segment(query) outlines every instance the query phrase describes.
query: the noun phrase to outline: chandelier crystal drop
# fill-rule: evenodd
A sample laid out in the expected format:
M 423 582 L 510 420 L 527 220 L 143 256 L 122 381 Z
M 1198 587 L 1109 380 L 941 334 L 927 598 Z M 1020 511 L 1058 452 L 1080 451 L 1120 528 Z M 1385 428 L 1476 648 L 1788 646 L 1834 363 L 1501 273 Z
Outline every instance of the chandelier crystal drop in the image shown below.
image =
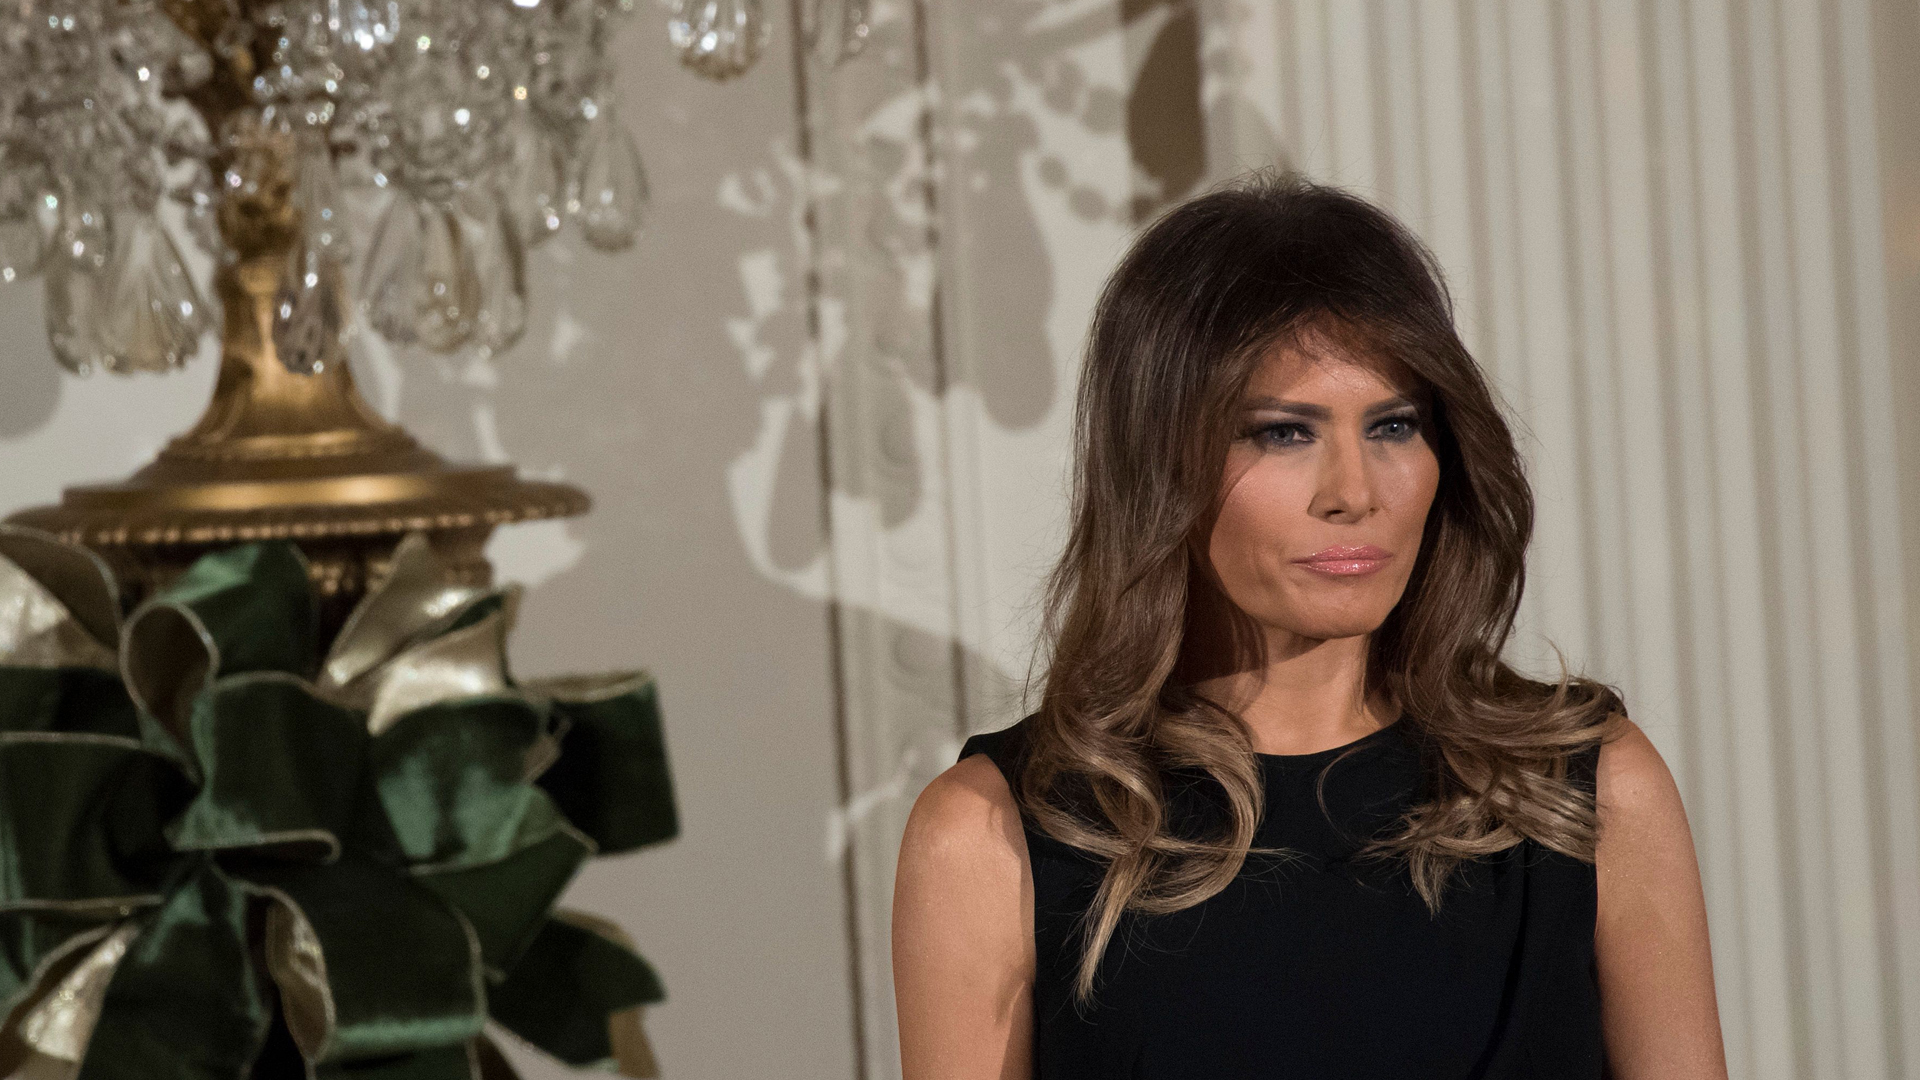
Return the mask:
M 397 193 L 383 214 L 368 256 L 362 295 L 368 298 L 367 314 L 372 328 L 397 344 L 418 344 L 433 351 L 450 352 L 465 344 L 473 330 L 479 291 L 478 273 L 457 212 L 452 207 L 403 192 Z
M 760 0 L 675 0 L 669 20 L 669 38 L 679 52 L 682 63 L 699 74 L 717 80 L 726 80 L 742 74 L 754 64 L 770 38 L 771 24 L 766 20 Z
M 97 334 L 102 362 L 114 372 L 168 372 L 180 366 L 197 351 L 202 335 L 213 326 L 176 245 L 153 212 L 134 213 L 115 243 L 114 257 L 103 278 L 107 291 Z
M 527 298 L 524 248 L 518 231 L 502 201 L 493 193 L 478 191 L 469 193 L 461 217 L 466 245 L 474 268 L 477 304 L 474 312 L 473 343 L 490 355 L 508 349 L 524 334 L 527 324 Z
M 47 333 L 57 361 L 75 371 L 160 371 L 187 361 L 215 320 L 188 269 L 208 256 L 217 270 L 269 259 L 274 289 L 272 344 L 287 369 L 311 375 L 343 357 L 355 324 L 400 343 L 437 351 L 506 348 L 526 330 L 525 251 L 570 228 L 595 250 L 630 248 L 644 218 L 648 184 L 633 137 L 618 121 L 606 44 L 634 0 L 7 0 L 0 9 L 0 202 L 0 285 L 38 277 L 45 283 Z M 706 6 L 714 47 L 702 73 L 751 64 L 767 35 L 758 3 L 731 0 Z
M 603 251 L 616 252 L 631 246 L 641 225 L 643 211 L 649 199 L 649 188 L 636 144 L 610 105 L 589 121 L 586 137 L 586 147 L 577 193 L 569 202 L 580 222 L 583 237 L 591 245 Z
M 502 207 L 526 246 L 536 246 L 559 232 L 565 223 L 566 205 L 566 161 L 551 134 L 530 107 L 515 108 L 508 122 L 511 154 L 501 188 Z
M 118 368 L 115 359 L 104 354 L 96 332 L 104 304 L 98 275 L 83 265 L 56 252 L 44 268 L 45 286 L 44 315 L 49 342 L 55 361 L 74 374 L 88 375 L 97 367 Z
M 277 357 L 287 369 L 298 374 L 316 374 L 343 357 L 350 321 L 341 265 L 333 253 L 309 235 L 301 237 L 278 282 L 273 305 L 272 337 Z

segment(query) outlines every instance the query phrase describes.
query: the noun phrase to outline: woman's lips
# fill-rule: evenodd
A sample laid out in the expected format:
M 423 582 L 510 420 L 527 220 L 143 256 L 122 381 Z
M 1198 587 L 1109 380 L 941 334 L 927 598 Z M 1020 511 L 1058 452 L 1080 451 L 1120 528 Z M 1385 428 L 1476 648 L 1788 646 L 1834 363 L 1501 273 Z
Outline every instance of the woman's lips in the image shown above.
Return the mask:
M 1356 546 L 1338 546 L 1330 547 L 1293 561 L 1315 571 L 1338 576 L 1356 576 L 1375 572 L 1391 558 L 1391 553 L 1371 545 Z

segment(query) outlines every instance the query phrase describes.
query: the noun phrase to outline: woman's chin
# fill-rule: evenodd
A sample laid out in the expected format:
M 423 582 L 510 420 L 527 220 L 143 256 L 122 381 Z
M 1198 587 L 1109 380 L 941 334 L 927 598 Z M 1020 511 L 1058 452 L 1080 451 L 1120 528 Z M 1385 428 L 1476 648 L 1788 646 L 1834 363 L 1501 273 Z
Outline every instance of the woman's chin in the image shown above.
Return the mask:
M 1296 616 L 1285 620 L 1268 623 L 1270 627 L 1294 636 L 1319 641 L 1335 640 L 1356 637 L 1371 633 L 1383 623 L 1385 614 L 1339 612 L 1303 619 Z

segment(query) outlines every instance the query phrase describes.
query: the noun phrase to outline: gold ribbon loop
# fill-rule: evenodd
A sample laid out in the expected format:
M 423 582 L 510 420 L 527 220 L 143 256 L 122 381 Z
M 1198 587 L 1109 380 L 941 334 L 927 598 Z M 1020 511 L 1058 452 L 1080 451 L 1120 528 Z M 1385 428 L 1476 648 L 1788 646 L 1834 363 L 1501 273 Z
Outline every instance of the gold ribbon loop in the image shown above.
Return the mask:
M 22 1019 L 17 1029 L 23 1044 L 42 1057 L 77 1064 L 83 1059 L 89 1039 L 99 1019 L 113 974 L 142 927 L 129 919 L 112 928 Z
M 0 585 L 0 663 L 30 663 L 9 658 L 6 626 L 26 610 L 14 608 L 23 598 L 18 591 L 20 577 L 26 579 L 42 597 L 50 598 L 72 630 L 84 635 L 85 640 L 71 642 L 71 647 L 84 653 L 83 665 L 115 669 L 113 654 L 119 645 L 120 613 L 118 586 L 104 562 L 87 549 L 65 543 L 49 533 L 16 525 L 0 524 L 0 563 L 9 566 L 6 583 Z
M 408 644 L 454 616 L 486 593 L 485 589 L 448 582 L 448 565 L 434 552 L 424 534 L 415 532 L 404 537 L 393 553 L 387 577 L 356 606 L 336 638 L 322 667 L 319 685 L 323 692 L 340 692 L 398 654 Z
M 520 592 L 516 585 L 502 590 L 500 607 L 470 625 L 441 635 L 406 650 L 376 670 L 371 677 L 368 730 L 378 735 L 404 714 L 446 700 L 512 692 L 505 664 L 505 640 L 517 609 Z
M 22 667 L 89 667 L 112 671 L 118 666 L 113 650 L 98 639 L 57 593 L 33 573 L 6 554 L 7 545 L 0 545 L 0 664 Z
M 220 664 L 219 646 L 204 623 L 188 608 L 150 602 L 134 612 L 125 627 L 120 663 L 127 693 L 139 707 L 158 720 L 185 746 L 189 744 L 188 725 L 193 699 L 208 687 Z
M 324 953 L 318 935 L 297 904 L 279 890 L 266 890 L 269 898 L 265 920 L 265 953 L 269 973 L 280 991 L 282 1013 L 293 1041 L 308 1061 L 321 1060 L 330 1046 L 336 1026 L 336 1011 L 330 986 Z

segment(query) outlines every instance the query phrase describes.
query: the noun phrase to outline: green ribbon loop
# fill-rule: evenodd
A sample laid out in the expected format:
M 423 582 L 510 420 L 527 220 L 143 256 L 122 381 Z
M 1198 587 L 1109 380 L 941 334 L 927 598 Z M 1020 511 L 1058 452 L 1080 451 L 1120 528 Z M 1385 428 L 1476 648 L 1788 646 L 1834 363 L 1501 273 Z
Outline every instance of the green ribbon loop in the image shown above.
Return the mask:
M 490 1011 L 495 1020 L 556 1058 L 574 1065 L 603 1065 L 613 1060 L 614 1050 L 605 1018 L 609 1013 L 664 1000 L 664 991 L 653 969 L 636 954 L 596 932 L 556 918 L 548 918 L 523 956 L 491 992 Z
M 23 731 L 104 735 L 138 740 L 141 734 L 134 706 L 117 674 L 89 667 L 43 667 L 0 666 L 0 732 Z
M 489 1013 L 572 1063 L 606 1062 L 616 1042 L 644 1047 L 631 1006 L 660 998 L 659 983 L 644 961 L 602 935 L 551 918 L 555 902 L 586 858 L 668 839 L 677 827 L 656 693 L 644 675 L 515 686 L 503 651 L 518 592 L 453 586 L 425 540 L 412 536 L 396 554 L 392 578 L 358 607 L 325 664 L 316 659 L 315 608 L 303 557 L 288 543 L 249 544 L 208 555 L 119 625 L 118 599 L 99 560 L 47 536 L 0 526 L 0 1007 L 0 1054 L 24 1031 L 37 1068 L 67 1069 L 85 1046 L 77 1080 L 235 1080 L 266 1059 L 301 1058 L 310 1076 L 353 1080 L 479 1080 L 479 1035 Z M 93 662 L 115 640 L 121 677 Z
M 180 851 L 248 850 L 260 854 L 321 861 L 335 860 L 359 816 L 367 738 L 363 722 L 352 713 L 318 699 L 305 684 L 275 671 L 224 678 L 194 700 L 189 726 L 194 753 L 204 772 L 198 795 L 168 831 L 170 841 Z
M 108 736 L 41 733 L 0 733 L 0 909 L 58 910 L 107 916 L 155 903 L 168 854 L 159 827 L 183 805 L 188 790 L 174 766 L 132 740 Z
M 183 729 L 193 699 L 219 677 L 255 671 L 277 671 L 305 677 L 313 673 L 317 640 L 317 611 L 308 581 L 306 561 L 291 544 L 246 544 L 202 556 L 176 581 L 140 606 L 126 622 L 122 653 L 123 672 L 130 692 L 142 707 L 177 731 Z
M 115 968 L 77 1080 L 225 1080 L 245 1074 L 265 1037 L 270 1018 L 269 1001 L 249 954 L 246 892 L 208 859 L 200 859 L 159 909 L 146 917 L 146 925 Z
M 591 842 L 571 828 L 562 828 L 547 838 L 495 863 L 481 866 L 422 873 L 417 880 L 460 910 L 478 935 L 484 964 L 493 972 L 503 972 L 517 960 L 539 931 L 543 920 L 580 865 L 592 854 Z
M 566 721 L 558 759 L 538 779 L 567 819 L 594 840 L 601 854 L 619 853 L 672 838 L 679 830 L 656 687 L 649 675 L 634 673 L 613 676 L 579 677 L 532 682 L 525 687 L 530 694 L 549 698 L 556 713 Z
M 526 780 L 529 760 L 548 726 L 541 709 L 523 698 L 489 697 L 440 703 L 406 713 L 372 740 L 372 763 L 379 796 L 409 863 L 450 868 L 497 862 L 552 835 L 563 822 L 547 793 Z
M 315 1069 L 316 1080 L 478 1080 L 479 1068 L 473 1048 L 467 1043 L 360 1061 L 323 1064 Z
M 485 994 L 480 973 L 479 941 L 464 919 L 438 895 L 387 866 L 351 855 L 327 867 L 296 866 L 264 867 L 247 872 L 248 884 L 271 902 L 284 905 L 285 935 L 273 932 L 268 939 L 270 968 L 288 1006 L 287 1021 L 296 1043 L 310 1061 L 329 1062 L 384 1056 L 459 1042 L 478 1034 L 485 1020 Z

